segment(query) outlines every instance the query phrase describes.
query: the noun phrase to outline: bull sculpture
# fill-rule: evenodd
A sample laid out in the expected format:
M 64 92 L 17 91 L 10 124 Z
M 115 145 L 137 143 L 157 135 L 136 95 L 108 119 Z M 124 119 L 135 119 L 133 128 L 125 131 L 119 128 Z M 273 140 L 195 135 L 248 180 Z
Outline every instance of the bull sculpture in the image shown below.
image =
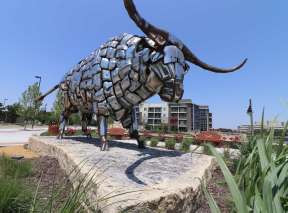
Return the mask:
M 218 73 L 226 73 L 235 71 L 239 69 L 246 63 L 247 58 L 239 65 L 233 68 L 227 69 L 218 68 L 207 64 L 198 59 L 181 41 L 169 33 L 152 25 L 140 16 L 132 0 L 124 0 L 125 7 L 130 17 L 136 24 L 147 36 L 130 35 L 125 33 L 119 36 L 112 38 L 98 49 L 81 61 L 68 72 L 60 83 L 37 100 L 42 100 L 48 95 L 59 88 L 63 96 L 64 111 L 62 113 L 60 120 L 60 130 L 59 139 L 63 137 L 66 122 L 69 116 L 73 113 L 80 112 L 82 116 L 82 130 L 87 133 L 87 122 L 93 114 L 97 118 L 98 128 L 101 144 L 101 151 L 108 150 L 107 133 L 107 121 L 109 115 L 116 121 L 121 121 L 123 127 L 129 129 L 130 137 L 137 140 L 139 148 L 144 148 L 144 143 L 140 140 L 138 132 L 138 126 L 136 117 L 135 106 L 158 93 L 162 100 L 168 102 L 181 100 L 184 91 L 183 86 L 184 75 L 188 72 L 189 68 L 187 62 L 194 64 L 206 70 Z

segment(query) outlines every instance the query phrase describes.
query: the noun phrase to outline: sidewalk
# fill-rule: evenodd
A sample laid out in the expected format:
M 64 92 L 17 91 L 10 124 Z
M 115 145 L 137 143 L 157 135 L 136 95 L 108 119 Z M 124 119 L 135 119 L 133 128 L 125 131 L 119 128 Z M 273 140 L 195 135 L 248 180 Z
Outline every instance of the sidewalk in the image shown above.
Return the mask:
M 9 146 L 22 145 L 27 143 L 30 136 L 31 137 L 33 135 L 39 135 L 43 132 L 46 131 L 47 128 L 40 128 L 30 129 L 24 130 L 23 127 L 15 128 L 0 128 L 0 146 Z

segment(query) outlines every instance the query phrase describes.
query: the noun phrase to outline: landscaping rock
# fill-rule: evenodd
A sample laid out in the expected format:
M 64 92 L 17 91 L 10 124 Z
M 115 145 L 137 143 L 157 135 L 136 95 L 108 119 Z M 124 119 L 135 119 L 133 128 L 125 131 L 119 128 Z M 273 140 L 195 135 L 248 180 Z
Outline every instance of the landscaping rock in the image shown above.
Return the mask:
M 100 142 L 95 139 L 89 139 L 81 137 L 72 137 L 68 139 L 58 140 L 54 137 L 31 137 L 29 143 L 29 148 L 43 155 L 51 155 L 57 158 L 62 168 L 69 174 L 72 170 L 77 171 L 83 176 L 89 171 L 98 174 L 96 179 L 94 179 L 94 186 L 88 196 L 89 200 L 94 203 L 102 197 L 109 194 L 109 196 L 123 194 L 120 196 L 116 196 L 102 202 L 98 203 L 104 212 L 119 212 L 123 211 L 136 212 L 195 212 L 199 206 L 200 186 L 200 180 L 211 176 L 210 171 L 215 168 L 215 162 L 213 157 L 194 153 L 184 153 L 157 148 L 147 148 L 143 150 L 138 150 L 136 141 L 131 140 L 127 141 L 110 141 L 110 150 L 106 152 L 100 152 Z M 75 186 L 78 182 L 73 175 L 69 178 Z

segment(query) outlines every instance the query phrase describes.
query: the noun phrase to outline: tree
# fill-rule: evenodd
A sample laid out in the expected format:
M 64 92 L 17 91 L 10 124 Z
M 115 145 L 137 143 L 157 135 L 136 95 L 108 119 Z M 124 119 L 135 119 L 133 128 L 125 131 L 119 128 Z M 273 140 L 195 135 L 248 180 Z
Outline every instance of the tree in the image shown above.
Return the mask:
M 21 106 L 19 103 L 15 103 L 11 105 L 8 105 L 7 107 L 6 122 L 11 123 L 16 123 L 17 119 L 20 116 L 17 113 L 19 110 L 20 112 Z
M 0 103 L 0 120 L 3 121 L 4 121 L 5 113 L 5 108 L 3 104 L 4 103 Z
M 54 101 L 52 112 L 53 110 L 53 117 L 54 121 L 57 121 L 58 122 L 60 118 L 61 114 L 62 113 L 64 109 L 63 104 L 63 96 L 60 90 L 59 90 L 56 96 L 55 103 Z
M 38 83 L 34 83 L 34 84 L 29 86 L 28 89 L 23 92 L 19 103 L 20 103 L 21 108 L 18 111 L 18 115 L 23 119 L 24 123 L 24 126 L 25 130 L 28 122 L 29 121 L 33 122 L 32 123 L 32 128 L 34 128 L 35 120 L 40 110 L 40 108 L 42 104 L 42 102 L 36 101 L 36 98 L 40 96 L 41 96 Z

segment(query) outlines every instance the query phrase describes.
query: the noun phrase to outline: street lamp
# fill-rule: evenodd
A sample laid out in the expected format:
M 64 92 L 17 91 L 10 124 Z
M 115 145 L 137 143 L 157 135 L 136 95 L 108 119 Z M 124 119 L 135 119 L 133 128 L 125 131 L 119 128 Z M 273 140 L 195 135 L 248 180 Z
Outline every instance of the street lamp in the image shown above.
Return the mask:
M 40 76 L 35 76 L 36 79 L 39 79 L 38 86 L 39 84 L 39 90 L 40 88 L 42 77 Z
M 251 127 L 250 125 L 251 136 L 255 135 L 254 134 L 254 128 L 253 124 L 254 126 L 253 121 L 254 123 L 253 118 L 253 112 L 252 103 L 252 99 L 249 100 L 249 105 L 247 111 L 248 116 L 249 114 L 250 119 L 250 123 Z

